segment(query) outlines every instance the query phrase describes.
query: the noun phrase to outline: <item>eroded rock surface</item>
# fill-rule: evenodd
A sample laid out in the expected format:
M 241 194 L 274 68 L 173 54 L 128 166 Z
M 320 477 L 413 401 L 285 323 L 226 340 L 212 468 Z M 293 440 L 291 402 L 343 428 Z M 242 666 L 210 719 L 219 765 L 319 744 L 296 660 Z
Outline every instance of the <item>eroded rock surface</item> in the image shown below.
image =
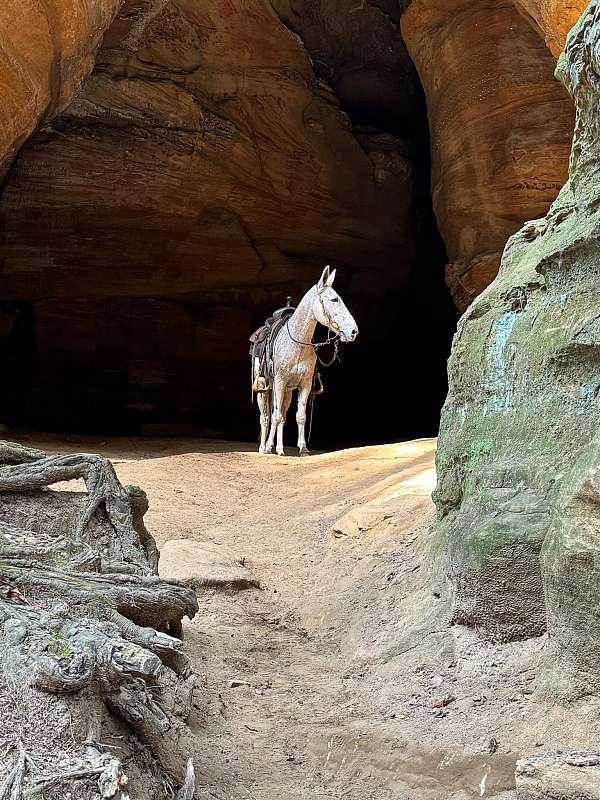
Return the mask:
M 261 585 L 246 565 L 243 558 L 220 545 L 209 542 L 198 542 L 187 539 L 173 539 L 166 541 L 161 549 L 160 574 L 167 579 L 176 579 L 198 591 L 213 588 L 241 590 L 239 589 L 257 588 Z
M 588 0 L 514 0 L 516 7 L 524 12 L 531 21 L 536 25 L 552 53 L 557 57 L 563 49 L 568 33 L 578 20 L 588 4 Z
M 457 621 L 478 627 L 497 639 L 521 638 L 548 630 L 546 690 L 570 698 L 596 691 L 600 685 L 597 644 L 600 639 L 597 566 L 598 482 L 597 478 L 600 369 L 600 332 L 598 310 L 598 243 L 600 223 L 598 212 L 598 136 L 600 5 L 593 1 L 571 35 L 557 71 L 576 102 L 577 117 L 569 180 L 546 217 L 526 224 L 507 244 L 498 278 L 475 302 L 460 322 L 450 364 L 450 391 L 443 415 L 438 461 L 439 481 L 435 496 L 440 519 L 438 529 L 454 594 L 454 616 Z
M 569 98 L 553 77 L 555 61 L 538 32 L 514 6 L 501 0 L 482 4 L 463 0 L 414 0 L 401 19 L 402 33 L 420 75 L 426 93 L 432 144 L 432 186 L 434 207 L 449 258 L 448 281 L 457 305 L 463 310 L 494 278 L 506 240 L 528 219 L 544 215 L 566 178 L 573 119 Z M 542 3 L 530 8 L 541 19 L 540 24 L 559 22 Z
M 316 75 L 332 86 L 342 106 L 354 121 L 371 125 L 378 124 L 379 129 L 401 131 L 407 138 L 416 132 L 421 133 L 423 122 L 420 84 L 413 64 L 398 30 L 399 5 L 396 1 L 380 5 L 368 2 L 363 4 L 354 0 L 332 0 L 326 3 L 316 3 L 311 0 L 273 0 L 273 6 L 286 25 L 300 36 L 312 59 Z
M 167 2 L 126 1 L 105 37 L 93 73 L 73 103 L 25 145 L 7 178 L 0 205 L 0 294 L 13 304 L 4 310 L 16 370 L 26 350 L 34 367 L 17 382 L 21 393 L 5 401 L 4 417 L 44 427 L 85 427 L 92 418 L 96 427 L 147 431 L 146 424 L 173 422 L 209 433 L 247 435 L 255 415 L 248 402 L 246 337 L 289 293 L 297 300 L 329 261 L 338 265 L 343 296 L 376 342 L 395 350 L 404 336 L 394 321 L 416 259 L 413 229 L 413 166 L 410 149 L 403 136 L 364 127 L 356 135 L 333 90 L 317 74 L 303 41 L 282 22 L 268 2 L 171 0 Z M 386 32 L 386 47 L 379 46 L 376 70 L 403 69 L 385 97 L 401 102 L 404 73 L 411 68 L 402 41 L 380 10 L 357 18 Z M 414 85 L 407 85 L 404 101 L 407 116 L 423 113 L 424 105 L 410 105 Z M 347 70 L 340 79 L 358 104 L 363 101 Z M 375 71 L 365 92 L 371 92 L 380 73 Z
M 19 147 L 43 121 L 64 108 L 93 67 L 96 49 L 104 32 L 112 20 L 121 0 L 82 0 L 74 4 L 68 0 L 6 0 L 0 9 L 0 179 Z

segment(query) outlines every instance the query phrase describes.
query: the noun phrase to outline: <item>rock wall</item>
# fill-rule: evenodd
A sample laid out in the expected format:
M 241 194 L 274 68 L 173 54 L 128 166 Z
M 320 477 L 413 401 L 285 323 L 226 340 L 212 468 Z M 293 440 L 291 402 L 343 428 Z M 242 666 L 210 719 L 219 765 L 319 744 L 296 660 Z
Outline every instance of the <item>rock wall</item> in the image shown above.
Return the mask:
M 0 9 L 0 178 L 20 146 L 42 122 L 65 107 L 93 67 L 95 52 L 103 34 L 116 13 L 121 0 L 82 0 L 75 4 L 66 0 L 5 0 Z
M 12 304 L 3 311 L 10 340 L 4 361 L 34 364 L 4 404 L 4 419 L 41 427 L 95 429 L 146 431 L 163 423 L 219 435 L 246 436 L 256 425 L 248 399 L 247 335 L 290 293 L 297 301 L 329 261 L 338 267 L 339 288 L 369 337 L 369 348 L 385 359 L 405 341 L 406 325 L 395 322 L 416 264 L 413 137 L 418 117 L 425 128 L 424 106 L 415 73 L 394 24 L 377 8 L 351 16 L 353 1 L 332 9 L 355 21 L 352 54 L 343 50 L 345 28 L 336 26 L 333 12 L 324 32 L 307 25 L 307 44 L 279 18 L 267 0 L 168 0 L 127 0 L 105 36 L 93 73 L 74 102 L 23 147 L 7 178 L 0 203 L 0 295 Z M 330 76 L 321 60 L 309 57 L 310 48 L 326 47 L 355 66 Z M 389 102 L 404 109 L 395 115 L 393 132 L 365 124 Z M 357 28 L 372 42 L 384 35 L 368 66 L 358 61 Z M 339 90 L 350 110 L 363 109 L 360 129 L 355 130 L 332 88 Z M 372 397 L 366 381 L 356 397 L 356 411 Z M 366 369 L 362 342 L 353 351 L 362 355 L 357 369 Z M 381 419 L 381 410 L 360 416 L 367 421 Z M 395 415 L 391 396 L 388 414 Z
M 524 13 L 530 21 L 534 23 L 553 55 L 558 57 L 563 49 L 568 33 L 578 20 L 587 6 L 587 0 L 514 0 L 515 6 Z
M 330 0 L 326 3 L 316 3 L 311 0 L 273 0 L 272 4 L 285 24 L 299 35 L 311 56 L 316 75 L 332 86 L 343 108 L 355 123 L 377 124 L 380 129 L 399 132 L 406 138 L 411 134 L 421 135 L 423 122 L 421 95 L 422 89 L 404 42 L 398 35 L 399 5 L 395 0 L 380 5 L 368 3 L 362 5 L 354 0 Z
M 497 279 L 471 306 L 459 325 L 450 363 L 450 391 L 443 415 L 438 458 L 439 483 L 435 495 L 439 515 L 437 551 L 452 584 L 454 621 L 479 628 L 496 639 L 514 639 L 549 632 L 547 689 L 566 698 L 599 690 L 598 664 L 600 633 L 597 530 L 599 522 L 598 429 L 600 418 L 600 316 L 598 310 L 600 220 L 598 178 L 600 155 L 598 148 L 600 86 L 599 81 L 600 3 L 593 1 L 571 34 L 556 71 L 575 100 L 577 115 L 569 179 L 546 217 L 528 223 L 508 241 Z
M 563 88 L 553 78 L 555 61 L 539 33 L 514 6 L 504 0 L 476 4 L 467 0 L 414 0 L 401 19 L 402 32 L 426 91 L 432 146 L 432 186 L 434 207 L 449 259 L 447 278 L 457 306 L 462 310 L 494 279 L 505 242 L 525 220 L 543 215 L 565 181 L 573 122 L 571 104 Z M 583 0 L 564 9 L 563 3 L 522 2 L 542 27 L 551 45 L 583 5 Z

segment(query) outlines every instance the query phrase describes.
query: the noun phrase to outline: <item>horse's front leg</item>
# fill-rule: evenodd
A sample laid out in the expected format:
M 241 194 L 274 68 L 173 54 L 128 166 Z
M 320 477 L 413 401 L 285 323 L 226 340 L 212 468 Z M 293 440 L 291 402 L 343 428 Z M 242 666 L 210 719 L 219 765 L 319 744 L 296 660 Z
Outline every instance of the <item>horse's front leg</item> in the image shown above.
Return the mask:
M 260 440 L 259 453 L 266 453 L 266 443 L 269 426 L 271 395 L 270 391 L 265 392 L 259 392 L 257 396 L 257 401 L 260 413 L 260 419 L 261 435 Z
M 273 384 L 272 395 L 273 403 L 270 432 L 265 447 L 265 453 L 272 453 L 275 442 L 276 433 L 279 434 L 279 428 L 281 425 L 281 434 L 278 435 L 278 446 L 277 451 L 279 455 L 283 455 L 283 444 L 282 440 L 283 432 L 283 411 L 286 388 L 285 380 L 279 377 L 275 377 Z M 280 449 L 279 442 L 281 437 L 281 447 Z
M 292 399 L 292 390 L 286 389 L 284 396 L 282 408 L 282 420 L 277 429 L 277 442 L 276 451 L 278 455 L 285 455 L 284 448 L 283 432 L 286 418 Z
M 303 383 L 300 387 L 298 393 L 298 402 L 296 418 L 298 427 L 298 440 L 299 456 L 308 456 L 309 452 L 307 446 L 305 435 L 305 431 L 307 415 L 307 407 L 312 389 L 313 381 L 312 373 Z

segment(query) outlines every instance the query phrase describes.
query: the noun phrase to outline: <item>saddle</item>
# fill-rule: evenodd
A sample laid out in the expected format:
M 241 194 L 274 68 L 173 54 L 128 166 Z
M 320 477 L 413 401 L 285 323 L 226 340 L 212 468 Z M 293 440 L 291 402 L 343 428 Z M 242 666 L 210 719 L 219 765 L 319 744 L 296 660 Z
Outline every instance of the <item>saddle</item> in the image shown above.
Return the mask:
M 291 298 L 287 297 L 287 307 L 276 310 L 249 338 L 250 344 L 249 352 L 252 358 L 252 365 L 257 357 L 260 365 L 260 372 L 253 383 L 253 391 L 267 391 L 272 374 L 271 368 L 273 347 L 278 335 L 296 309 L 291 306 Z

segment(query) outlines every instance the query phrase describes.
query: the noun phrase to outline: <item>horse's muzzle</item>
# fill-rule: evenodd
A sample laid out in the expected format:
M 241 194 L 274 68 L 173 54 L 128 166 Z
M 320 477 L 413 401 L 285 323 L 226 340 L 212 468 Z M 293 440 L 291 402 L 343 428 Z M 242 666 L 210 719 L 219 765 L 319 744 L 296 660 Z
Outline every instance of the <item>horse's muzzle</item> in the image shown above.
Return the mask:
M 350 333 L 345 333 L 341 334 L 340 338 L 342 342 L 347 343 L 353 342 L 357 338 L 358 334 L 358 329 L 354 328 Z

